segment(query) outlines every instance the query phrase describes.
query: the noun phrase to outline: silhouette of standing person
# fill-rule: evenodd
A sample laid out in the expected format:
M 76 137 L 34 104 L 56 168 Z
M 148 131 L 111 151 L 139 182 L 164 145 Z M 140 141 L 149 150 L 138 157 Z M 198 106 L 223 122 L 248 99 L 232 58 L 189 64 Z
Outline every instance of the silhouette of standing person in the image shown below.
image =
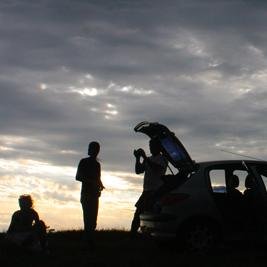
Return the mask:
M 47 228 L 44 222 L 39 219 L 39 215 L 33 208 L 33 201 L 31 195 L 21 195 L 18 200 L 20 209 L 13 213 L 10 225 L 7 232 L 7 239 L 15 244 L 34 251 L 47 251 L 46 228 Z
M 81 199 L 80 199 L 83 211 L 84 230 L 85 236 L 85 240 L 89 248 L 90 249 L 94 249 L 94 233 L 96 228 L 99 203 L 99 198 L 104 187 L 101 181 L 101 166 L 97 159 L 100 149 L 100 144 L 97 142 L 90 142 L 88 149 L 88 153 L 89 157 L 81 159 L 79 163 L 76 176 L 76 180 L 80 181 L 82 183 L 81 188 Z
M 135 170 L 136 174 L 144 173 L 143 190 L 142 194 L 135 205 L 136 209 L 132 222 L 131 227 L 131 236 L 135 236 L 140 226 L 140 214 L 149 206 L 149 202 L 151 198 L 155 192 L 163 183 L 161 176 L 165 174 L 167 167 L 167 163 L 160 151 L 160 147 L 157 141 L 151 138 L 149 145 L 150 151 L 152 155 L 147 158 L 145 151 L 141 148 L 134 151 L 134 156 L 136 157 Z

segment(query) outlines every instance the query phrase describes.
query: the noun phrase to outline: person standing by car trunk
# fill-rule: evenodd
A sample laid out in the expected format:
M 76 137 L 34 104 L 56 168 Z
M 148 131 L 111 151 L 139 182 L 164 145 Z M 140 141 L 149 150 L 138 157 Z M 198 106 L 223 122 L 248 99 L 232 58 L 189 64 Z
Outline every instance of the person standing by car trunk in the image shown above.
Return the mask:
M 150 200 L 153 195 L 158 188 L 163 184 L 161 176 L 165 174 L 167 167 L 167 163 L 160 151 L 160 147 L 156 139 L 151 139 L 149 143 L 150 153 L 151 151 L 151 156 L 147 157 L 145 151 L 142 149 L 134 150 L 134 155 L 136 159 L 135 170 L 136 174 L 144 173 L 143 191 L 140 197 L 135 205 L 136 209 L 131 225 L 131 229 L 130 231 L 132 236 L 135 236 L 140 226 L 140 214 L 144 211 L 149 208 Z
M 81 198 L 80 200 L 82 205 L 83 213 L 85 240 L 89 248 L 90 249 L 94 249 L 94 232 L 96 228 L 99 203 L 99 198 L 104 187 L 100 178 L 101 176 L 101 166 L 97 159 L 100 149 L 100 144 L 97 142 L 90 142 L 88 149 L 88 153 L 89 157 L 81 159 L 77 170 L 76 179 L 82 183 L 81 188 Z

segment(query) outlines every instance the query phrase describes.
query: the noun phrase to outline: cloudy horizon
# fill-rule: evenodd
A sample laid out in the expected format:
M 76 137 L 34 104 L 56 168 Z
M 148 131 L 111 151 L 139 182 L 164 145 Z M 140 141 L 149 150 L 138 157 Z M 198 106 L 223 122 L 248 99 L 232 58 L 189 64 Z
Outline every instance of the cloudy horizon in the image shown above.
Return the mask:
M 79 202 L 79 184 L 74 177 L 79 160 L 86 155 L 88 143 L 97 139 L 101 144 L 100 158 L 103 172 L 102 176 L 107 189 L 102 193 L 98 228 L 128 228 L 134 209 L 134 203 L 142 190 L 142 176 L 134 175 L 134 158 L 132 153 L 135 148 L 143 147 L 147 150 L 147 137 L 133 132 L 134 125 L 142 121 L 156 121 L 164 124 L 176 133 L 195 161 L 243 158 L 221 150 L 225 150 L 267 160 L 266 124 L 267 36 L 267 4 L 260 1 L 195 0 L 159 1 L 140 0 L 94 1 L 10 0 L 0 2 L 0 56 L 0 86 L 1 90 L 0 123 L 0 193 L 2 205 L 0 230 L 7 230 L 12 212 L 17 209 L 17 199 L 20 194 L 32 193 L 36 202 L 36 208 L 52 228 L 82 228 L 81 208 Z

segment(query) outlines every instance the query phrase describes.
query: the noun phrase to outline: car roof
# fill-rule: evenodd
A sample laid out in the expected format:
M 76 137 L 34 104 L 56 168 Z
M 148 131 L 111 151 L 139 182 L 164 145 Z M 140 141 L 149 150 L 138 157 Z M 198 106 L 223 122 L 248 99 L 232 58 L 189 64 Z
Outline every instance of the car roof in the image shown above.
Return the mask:
M 203 166 L 201 167 L 212 165 L 219 165 L 242 164 L 242 162 L 244 162 L 250 164 L 267 164 L 267 161 L 253 160 L 218 160 L 216 161 L 209 161 L 197 162 L 197 164 Z

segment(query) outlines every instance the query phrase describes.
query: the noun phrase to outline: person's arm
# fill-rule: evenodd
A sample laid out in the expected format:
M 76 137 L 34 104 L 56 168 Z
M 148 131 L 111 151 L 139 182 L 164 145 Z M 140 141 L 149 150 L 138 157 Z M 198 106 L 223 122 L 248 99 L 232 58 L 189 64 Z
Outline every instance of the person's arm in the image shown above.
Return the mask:
M 100 179 L 100 185 L 99 183 L 100 190 L 101 192 L 104 188 L 105 190 L 105 187 Z
M 40 221 L 38 213 L 34 210 L 32 210 L 33 212 L 33 219 L 35 223 L 38 223 Z
M 98 165 L 99 163 L 97 170 L 97 174 L 99 178 L 98 180 L 99 184 L 99 189 L 101 192 L 104 188 L 105 190 L 105 188 L 102 182 L 101 177 L 101 166 L 99 162 Z
M 9 227 L 7 231 L 7 233 L 10 233 L 14 232 L 16 222 L 14 221 L 16 221 L 16 217 L 15 212 L 12 216 L 11 221 Z
M 82 182 L 84 177 L 83 176 L 81 169 L 83 168 L 81 168 L 82 164 L 82 159 L 79 163 L 77 170 L 76 176 L 76 180 Z

